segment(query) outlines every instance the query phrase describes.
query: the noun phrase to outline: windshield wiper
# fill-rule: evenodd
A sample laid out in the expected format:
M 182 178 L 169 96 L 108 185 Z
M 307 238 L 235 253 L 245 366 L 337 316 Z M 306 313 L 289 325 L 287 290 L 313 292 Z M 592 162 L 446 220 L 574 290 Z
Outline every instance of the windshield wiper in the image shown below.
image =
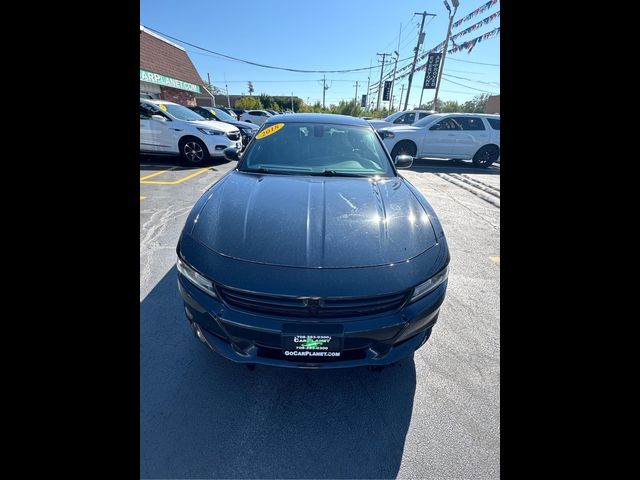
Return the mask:
M 263 167 L 258 167 L 260 168 L 246 168 L 238 171 L 252 173 L 264 173 L 277 174 L 290 175 L 294 175 L 298 174 L 297 172 L 293 172 L 285 170 L 272 169 L 268 169 Z
M 321 172 L 315 172 L 311 173 L 312 175 L 329 176 L 336 176 L 359 177 L 364 177 L 369 176 L 365 174 L 361 174 L 346 172 L 342 172 L 335 170 L 328 170 L 326 169 Z

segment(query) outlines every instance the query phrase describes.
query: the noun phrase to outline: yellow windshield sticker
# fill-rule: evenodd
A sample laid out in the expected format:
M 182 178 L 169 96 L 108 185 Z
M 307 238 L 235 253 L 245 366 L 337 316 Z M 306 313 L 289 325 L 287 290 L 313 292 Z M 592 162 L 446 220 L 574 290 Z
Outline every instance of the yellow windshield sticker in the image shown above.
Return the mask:
M 255 138 L 257 139 L 261 139 L 274 133 L 281 129 L 284 125 L 284 123 L 279 123 L 274 125 L 267 128 L 258 134 L 257 134 Z
M 167 109 L 165 105 L 161 104 L 157 105 L 160 106 L 158 107 L 164 111 L 167 111 Z

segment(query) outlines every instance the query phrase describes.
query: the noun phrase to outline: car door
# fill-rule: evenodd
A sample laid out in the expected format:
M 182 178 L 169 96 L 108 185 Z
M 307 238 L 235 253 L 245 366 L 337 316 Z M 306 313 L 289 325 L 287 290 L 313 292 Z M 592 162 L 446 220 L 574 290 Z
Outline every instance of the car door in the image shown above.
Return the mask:
M 500 118 L 485 117 L 486 122 L 489 126 L 489 131 L 491 134 L 491 142 L 496 144 L 496 145 L 500 146 Z
M 156 143 L 154 139 L 151 123 L 151 116 L 153 113 L 151 109 L 144 103 L 140 102 L 140 151 L 156 151 Z
M 484 145 L 490 143 L 490 134 L 485 125 L 481 117 L 475 116 L 456 117 L 456 119 L 462 128 L 462 132 L 458 135 L 454 149 L 454 154 L 460 158 L 470 158 Z
M 179 121 L 175 121 L 163 112 L 162 104 L 159 108 L 153 107 L 153 115 L 162 117 L 165 120 L 161 120 L 158 118 L 151 118 L 150 123 L 156 148 L 156 151 L 161 152 L 173 153 L 178 152 L 178 143 L 179 133 L 183 130 Z
M 424 137 L 419 155 L 424 157 L 445 158 L 452 158 L 458 135 L 462 134 L 462 129 L 459 123 L 454 118 L 448 117 L 440 120 L 434 124 L 427 127 Z

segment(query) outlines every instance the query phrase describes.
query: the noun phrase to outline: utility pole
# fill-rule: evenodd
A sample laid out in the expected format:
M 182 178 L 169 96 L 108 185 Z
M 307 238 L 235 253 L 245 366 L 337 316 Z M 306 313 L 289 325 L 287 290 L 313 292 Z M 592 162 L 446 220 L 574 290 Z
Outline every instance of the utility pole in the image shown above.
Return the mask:
M 358 101 L 357 103 L 358 93 L 358 83 L 360 82 L 356 81 L 355 88 L 356 88 L 355 93 L 354 101 L 355 101 L 357 105 Z
M 293 95 L 293 91 L 291 94 L 291 105 L 292 113 L 295 113 L 294 108 Z
M 370 111 L 369 110 L 369 97 L 370 91 L 369 93 L 370 86 L 370 82 L 371 66 L 372 62 L 370 58 L 370 67 L 368 73 L 367 93 L 366 102 L 366 112 Z
M 438 75 L 434 97 L 433 110 L 436 110 L 437 108 L 438 95 L 446 56 L 448 48 L 451 32 L 453 20 L 458 8 L 459 4 L 459 0 L 451 0 L 454 7 L 454 10 L 450 17 L 446 40 L 445 43 L 442 57 L 439 70 Z
M 231 108 L 229 95 L 228 92 L 228 85 L 226 79 L 226 73 L 224 74 L 225 86 L 228 103 L 228 108 Z
M 412 81 L 420 45 L 421 45 L 424 39 L 423 31 L 425 19 L 427 15 L 432 16 L 437 16 L 434 14 L 429 14 L 425 11 L 421 13 L 413 12 L 417 15 L 421 15 L 422 17 L 420 29 L 417 44 L 414 51 L 415 51 L 414 58 L 411 69 L 411 72 L 409 76 L 407 90 L 407 97 L 406 95 L 404 110 L 407 109 Z
M 396 51 L 394 51 L 396 57 L 392 82 L 391 89 L 391 99 L 390 112 L 394 111 L 393 110 L 393 100 L 394 96 L 393 94 L 395 86 L 395 80 L 397 68 L 397 64 L 399 57 L 400 44 L 402 28 L 402 24 L 401 22 L 398 40 L 398 47 Z
M 323 109 L 325 109 L 325 93 L 328 87 L 326 85 L 326 75 L 323 75 Z
M 213 88 L 211 84 L 210 78 L 210 74 L 208 73 L 207 72 L 208 81 L 208 85 L 212 98 L 214 108 L 216 105 L 215 100 L 215 96 L 213 93 Z
M 380 106 L 380 100 L 382 92 L 382 79 L 386 56 L 392 54 L 386 53 L 377 53 L 378 56 L 382 55 L 382 62 L 380 75 L 380 79 L 378 85 L 378 92 L 376 110 L 379 110 Z
M 400 108 L 402 104 L 403 93 L 404 91 L 404 83 L 403 85 L 402 83 L 401 88 L 402 86 L 400 99 L 399 104 Z M 405 108 L 406 110 L 406 107 Z

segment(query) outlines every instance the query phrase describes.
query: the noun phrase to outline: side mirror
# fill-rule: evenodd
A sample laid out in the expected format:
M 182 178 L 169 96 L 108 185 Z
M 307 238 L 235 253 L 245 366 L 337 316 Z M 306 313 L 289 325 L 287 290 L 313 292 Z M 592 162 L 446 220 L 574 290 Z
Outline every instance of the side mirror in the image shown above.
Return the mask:
M 167 120 L 166 117 L 165 117 L 161 115 L 155 114 L 151 116 L 152 121 L 153 120 L 165 122 Z
M 239 159 L 239 153 L 237 148 L 233 147 L 227 147 L 227 148 L 223 150 L 224 157 L 229 161 L 238 161 Z
M 396 137 L 395 136 L 395 135 L 392 131 L 383 129 L 381 129 L 377 131 L 381 139 L 392 138 Z
M 407 169 L 411 167 L 414 159 L 415 158 L 409 155 L 397 155 L 394 160 L 394 163 L 397 169 Z

